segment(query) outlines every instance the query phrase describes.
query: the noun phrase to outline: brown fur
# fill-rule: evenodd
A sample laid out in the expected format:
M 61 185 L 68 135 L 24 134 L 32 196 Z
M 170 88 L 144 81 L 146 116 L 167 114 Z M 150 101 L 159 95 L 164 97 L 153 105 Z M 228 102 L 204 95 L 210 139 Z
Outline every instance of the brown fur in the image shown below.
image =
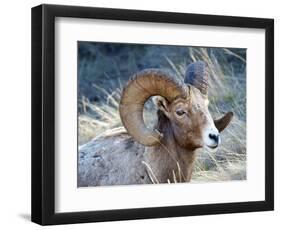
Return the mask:
M 204 128 L 208 121 L 207 117 L 209 116 L 207 98 L 200 93 L 197 89 L 190 87 L 190 96 L 186 99 L 179 98 L 170 103 L 162 97 L 156 97 L 154 100 L 158 107 L 158 119 L 157 130 L 164 135 L 160 144 L 153 147 L 147 148 L 144 156 L 147 161 L 150 162 L 152 170 L 156 169 L 154 173 L 159 182 L 175 181 L 190 181 L 194 163 L 196 153 L 196 149 L 203 147 L 202 133 Z M 179 116 L 175 113 L 178 110 L 184 111 L 184 116 Z
M 208 122 L 213 122 L 208 111 L 208 99 L 193 87 L 190 92 L 190 97 L 186 99 L 179 98 L 170 103 L 162 97 L 156 97 L 155 102 L 158 107 L 158 121 L 155 127 L 163 136 L 158 145 L 152 146 L 144 146 L 136 141 L 122 128 L 107 131 L 83 146 L 79 150 L 78 182 L 78 186 L 117 185 L 139 184 L 177 182 L 189 182 L 191 179 L 197 149 L 203 146 L 202 137 L 202 130 Z M 229 113 L 222 118 L 213 123 L 219 125 L 218 129 L 221 131 L 227 126 L 231 119 L 233 114 Z M 186 114 L 184 117 L 178 117 L 176 113 L 179 109 L 184 110 Z
M 180 144 L 179 144 L 171 126 L 172 125 L 168 118 L 160 111 L 158 111 L 158 123 L 159 131 L 163 133 L 163 138 L 160 144 L 156 146 L 147 148 L 145 150 L 144 157 L 145 161 L 149 163 L 152 170 L 159 183 L 176 182 L 186 182 L 190 181 L 194 162 L 195 158 L 194 144 L 190 143 L 189 148 L 184 147 Z

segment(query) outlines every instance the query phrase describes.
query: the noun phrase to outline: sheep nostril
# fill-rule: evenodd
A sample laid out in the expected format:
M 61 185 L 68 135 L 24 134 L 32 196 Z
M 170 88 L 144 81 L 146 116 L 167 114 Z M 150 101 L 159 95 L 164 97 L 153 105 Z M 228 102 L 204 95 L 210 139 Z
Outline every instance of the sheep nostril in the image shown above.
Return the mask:
M 217 145 L 219 141 L 219 135 L 215 134 L 209 134 L 209 138 L 213 140 Z

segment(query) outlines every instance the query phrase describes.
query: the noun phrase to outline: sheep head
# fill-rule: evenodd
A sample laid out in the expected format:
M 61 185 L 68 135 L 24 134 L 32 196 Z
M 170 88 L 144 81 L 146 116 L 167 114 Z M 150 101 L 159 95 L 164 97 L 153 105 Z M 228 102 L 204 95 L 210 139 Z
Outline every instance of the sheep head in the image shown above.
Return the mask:
M 146 146 L 153 146 L 159 144 L 163 135 L 158 129 L 151 130 L 146 127 L 143 118 L 143 110 L 144 104 L 150 97 L 155 96 L 154 101 L 158 108 L 169 120 L 171 124 L 171 131 L 177 142 L 181 147 L 192 150 L 205 146 L 212 148 L 216 148 L 220 141 L 219 133 L 228 125 L 233 115 L 231 111 L 221 118 L 214 121 L 211 116 L 208 109 L 208 73 L 204 62 L 199 61 L 191 64 L 187 68 L 184 81 L 179 80 L 171 73 L 163 70 L 153 69 L 144 70 L 134 75 L 125 88 L 124 88 L 119 107 L 121 120 L 130 135 L 137 141 Z

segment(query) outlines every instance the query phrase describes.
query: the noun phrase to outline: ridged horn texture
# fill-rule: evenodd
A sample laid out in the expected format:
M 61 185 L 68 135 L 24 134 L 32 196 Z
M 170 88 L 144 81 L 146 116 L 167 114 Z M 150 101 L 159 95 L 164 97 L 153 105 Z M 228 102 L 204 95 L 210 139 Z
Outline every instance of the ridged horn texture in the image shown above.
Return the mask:
M 143 117 L 143 108 L 146 101 L 152 96 L 158 95 L 163 97 L 170 102 L 179 97 L 186 98 L 186 94 L 187 95 L 184 83 L 176 78 L 173 74 L 169 72 L 164 70 L 154 69 L 146 69 L 134 75 L 130 80 L 123 90 L 119 107 L 120 115 L 122 122 L 124 126 L 127 130 L 130 135 L 137 141 L 142 144 L 148 146 L 152 146 L 160 143 L 160 139 L 162 138 L 162 134 L 157 130 L 151 130 L 147 128 L 144 122 Z
M 187 85 L 188 84 L 192 85 L 198 89 L 199 89 L 202 94 L 207 95 L 208 89 L 208 81 L 209 75 L 208 73 L 206 64 L 202 61 L 198 61 L 188 65 L 186 70 L 185 75 L 184 81 Z

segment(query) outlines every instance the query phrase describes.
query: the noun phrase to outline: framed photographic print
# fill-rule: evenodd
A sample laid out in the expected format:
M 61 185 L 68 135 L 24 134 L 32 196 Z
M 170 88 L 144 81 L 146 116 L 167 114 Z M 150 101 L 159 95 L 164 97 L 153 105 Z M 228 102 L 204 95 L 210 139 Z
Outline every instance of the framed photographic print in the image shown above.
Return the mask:
M 32 221 L 43 225 L 200 215 L 273 210 L 274 202 L 274 25 L 273 19 L 222 16 L 100 8 L 50 5 L 40 5 L 32 9 Z

